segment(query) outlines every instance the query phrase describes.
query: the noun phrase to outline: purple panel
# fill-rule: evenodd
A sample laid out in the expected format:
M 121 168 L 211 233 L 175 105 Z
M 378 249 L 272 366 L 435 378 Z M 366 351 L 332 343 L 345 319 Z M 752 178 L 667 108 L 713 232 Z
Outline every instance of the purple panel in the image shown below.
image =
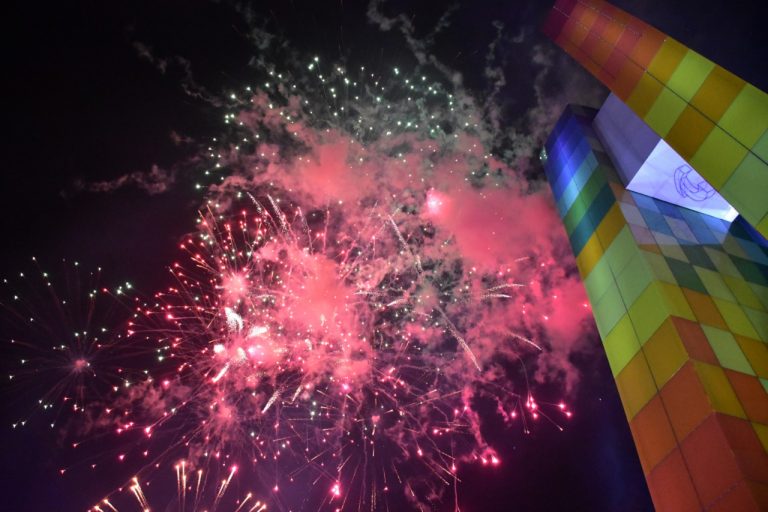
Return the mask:
M 658 143 L 659 137 L 614 94 L 610 94 L 597 114 L 593 126 L 607 150 L 625 186 L 629 184 Z

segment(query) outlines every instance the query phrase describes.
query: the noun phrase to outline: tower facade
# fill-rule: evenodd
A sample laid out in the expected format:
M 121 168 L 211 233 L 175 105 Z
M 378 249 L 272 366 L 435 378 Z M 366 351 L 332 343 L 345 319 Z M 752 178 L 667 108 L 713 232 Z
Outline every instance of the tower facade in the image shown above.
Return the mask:
M 541 157 L 582 277 L 655 506 L 660 511 L 714 510 L 731 511 L 768 510 L 768 244 L 764 237 L 768 228 L 768 96 L 639 20 L 600 0 L 563 0 L 556 3 L 543 30 L 613 91 L 599 111 L 568 106 L 549 137 Z

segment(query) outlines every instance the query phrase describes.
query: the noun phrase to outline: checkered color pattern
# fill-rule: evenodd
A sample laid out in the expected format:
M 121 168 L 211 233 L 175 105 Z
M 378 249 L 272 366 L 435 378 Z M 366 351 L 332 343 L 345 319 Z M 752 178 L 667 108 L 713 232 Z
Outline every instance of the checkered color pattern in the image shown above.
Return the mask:
M 768 95 L 651 26 L 602 0 L 557 0 L 543 27 L 544 32 L 619 97 L 661 137 L 698 171 L 745 218 L 768 238 Z
M 729 511 L 768 510 L 768 247 L 764 238 L 741 218 L 731 223 L 626 190 L 591 125 L 596 111 L 568 106 L 545 145 L 545 169 L 583 279 L 609 364 L 617 385 L 655 506 L 660 511 L 714 510 Z

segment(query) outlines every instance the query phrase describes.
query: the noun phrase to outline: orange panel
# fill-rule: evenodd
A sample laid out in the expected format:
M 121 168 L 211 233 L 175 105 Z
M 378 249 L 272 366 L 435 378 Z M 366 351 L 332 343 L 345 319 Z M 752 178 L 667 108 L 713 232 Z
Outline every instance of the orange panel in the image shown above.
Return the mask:
M 691 104 L 714 122 L 717 122 L 722 116 L 735 98 L 746 84 L 744 80 L 718 66 L 715 66 L 692 99 Z
M 695 486 L 697 493 L 705 506 L 710 505 L 744 477 L 741 470 L 737 463 L 728 441 L 720 427 L 716 414 L 712 414 L 679 445 L 681 449 Z
M 594 8 L 583 2 L 579 2 L 574 7 L 571 16 L 583 26 L 587 30 L 591 30 L 594 23 L 597 18 L 597 12 Z
M 683 292 L 697 319 L 700 323 L 717 327 L 724 330 L 728 330 L 728 327 L 711 297 L 707 295 L 683 287 Z
M 647 69 L 658 53 L 667 36 L 664 34 L 646 25 L 647 28 L 643 30 L 642 35 L 630 53 L 630 57 L 640 66 Z
M 700 512 L 702 507 L 679 448 L 675 450 L 657 466 L 647 478 L 650 493 L 656 510 L 662 512 L 672 511 L 677 512 Z
M 736 340 L 750 364 L 759 377 L 768 378 L 768 345 L 761 341 L 739 335 L 733 334 Z
M 691 359 L 700 361 L 715 365 L 720 364 L 710 345 L 701 327 L 698 323 L 678 317 L 672 316 L 671 318 Z
M 660 394 L 665 407 L 668 412 L 673 429 L 680 440 L 687 435 L 712 412 L 712 408 L 696 373 L 692 362 L 687 362 L 661 390 Z
M 582 44 L 588 33 L 588 29 L 583 26 L 575 17 L 570 17 L 563 28 L 561 35 L 563 35 L 573 44 L 578 47 Z
M 644 472 L 647 476 L 660 461 L 676 447 L 677 443 L 676 439 L 660 397 L 657 395 L 644 407 L 630 423 L 630 428 L 632 432 Z
M 666 142 L 676 150 L 686 161 L 690 161 L 693 156 L 714 127 L 714 123 L 702 115 L 699 111 L 688 105 L 685 108 L 665 138 Z
M 614 80 L 611 86 L 611 91 L 621 99 L 626 102 L 632 92 L 636 87 L 641 79 L 645 74 L 644 70 L 639 66 L 628 58 L 624 58 L 623 64 L 621 66 L 619 73 Z
M 750 420 L 768 425 L 768 395 L 757 377 L 727 369 L 724 370 L 745 412 Z
M 606 42 L 612 46 L 616 44 L 624 30 L 624 26 L 618 22 L 604 9 L 601 15 L 595 23 L 595 29 Z
M 713 410 L 726 414 L 746 419 L 746 414 L 733 389 L 725 374 L 724 369 L 718 365 L 711 365 L 703 363 L 695 362 L 693 363 L 701 383 L 704 388 Z

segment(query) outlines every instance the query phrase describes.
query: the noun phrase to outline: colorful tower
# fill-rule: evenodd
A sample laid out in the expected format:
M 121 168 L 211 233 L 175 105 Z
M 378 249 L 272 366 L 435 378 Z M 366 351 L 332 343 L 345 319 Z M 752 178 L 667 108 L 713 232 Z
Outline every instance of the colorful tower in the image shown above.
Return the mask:
M 549 137 L 541 156 L 589 297 L 603 345 L 622 400 L 654 504 L 659 511 L 717 510 L 728 511 L 768 510 L 768 244 L 764 237 L 768 229 L 768 96 L 665 35 L 601 0 L 563 0 L 556 3 L 543 30 L 613 91 L 599 111 L 569 106 Z

